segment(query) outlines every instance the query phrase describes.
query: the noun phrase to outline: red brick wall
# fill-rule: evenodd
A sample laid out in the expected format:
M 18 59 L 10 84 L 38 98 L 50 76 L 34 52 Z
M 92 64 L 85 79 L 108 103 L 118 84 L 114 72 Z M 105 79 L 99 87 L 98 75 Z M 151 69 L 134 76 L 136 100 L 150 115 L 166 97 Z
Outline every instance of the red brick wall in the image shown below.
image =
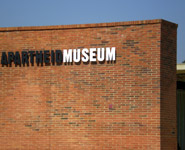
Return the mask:
M 166 150 L 167 149 L 176 149 L 177 145 L 177 134 L 176 115 L 176 91 L 176 62 L 176 43 L 177 41 L 175 40 L 177 35 L 176 31 L 176 27 L 171 25 L 166 22 L 162 22 L 161 37 L 161 145 L 162 149 Z
M 144 21 L 125 22 L 81 25 L 35 27 L 5 28 L 0 28 L 0 58 L 3 52 L 28 50 L 51 50 L 75 48 L 110 47 L 116 47 L 116 63 L 94 63 L 84 64 L 82 61 L 80 65 L 75 64 L 42 66 L 24 66 L 0 67 L 0 149 L 12 150 L 19 149 L 28 150 L 43 149 L 62 150 L 79 150 L 108 149 L 113 150 L 118 149 L 127 149 L 131 150 L 142 149 L 148 149 L 152 150 L 163 149 L 176 149 L 176 82 L 175 78 L 176 52 L 176 31 L 177 25 L 163 20 L 148 20 Z

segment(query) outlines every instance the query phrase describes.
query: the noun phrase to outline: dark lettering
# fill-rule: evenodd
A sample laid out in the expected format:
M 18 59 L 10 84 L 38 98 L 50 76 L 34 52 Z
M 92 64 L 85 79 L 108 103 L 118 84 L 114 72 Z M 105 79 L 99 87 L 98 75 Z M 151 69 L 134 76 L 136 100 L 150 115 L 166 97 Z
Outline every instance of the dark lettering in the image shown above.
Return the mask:
M 56 62 L 57 64 L 61 64 L 62 62 L 62 54 L 61 50 L 56 50 Z
M 32 65 L 33 66 L 34 65 L 34 61 L 35 51 L 29 51 L 30 57 L 30 62 Z
M 2 52 L 1 60 L 1 64 L 4 65 L 8 65 L 7 57 L 6 52 Z
M 44 51 L 44 62 L 45 64 L 49 64 L 50 62 L 50 57 L 49 59 L 50 53 L 49 55 L 49 50 L 45 50 L 47 51 Z
M 12 63 L 13 59 L 14 61 L 14 53 L 12 52 L 8 52 L 8 63 L 11 67 Z
M 20 55 L 19 52 L 16 52 L 15 54 L 14 61 L 15 65 L 21 65 Z
M 28 59 L 28 52 L 24 51 L 22 51 L 22 63 L 24 66 L 26 62 L 27 66 L 29 64 Z
M 53 49 L 51 52 L 51 61 L 54 66 L 55 63 L 55 57 Z
M 43 64 L 43 55 L 41 50 L 39 54 L 39 51 L 36 51 L 36 62 L 38 66 L 40 62 L 42 66 Z

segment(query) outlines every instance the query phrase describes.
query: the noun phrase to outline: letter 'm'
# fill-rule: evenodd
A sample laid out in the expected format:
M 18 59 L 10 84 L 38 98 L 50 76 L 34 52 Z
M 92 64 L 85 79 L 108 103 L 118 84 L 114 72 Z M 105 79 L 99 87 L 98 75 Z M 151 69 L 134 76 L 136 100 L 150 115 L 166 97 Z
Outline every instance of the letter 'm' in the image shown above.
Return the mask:
M 68 49 L 70 50 L 63 50 L 63 62 L 72 62 L 72 49 Z
M 106 61 L 115 61 L 115 49 L 117 48 L 113 47 L 110 49 L 108 46 L 106 49 Z

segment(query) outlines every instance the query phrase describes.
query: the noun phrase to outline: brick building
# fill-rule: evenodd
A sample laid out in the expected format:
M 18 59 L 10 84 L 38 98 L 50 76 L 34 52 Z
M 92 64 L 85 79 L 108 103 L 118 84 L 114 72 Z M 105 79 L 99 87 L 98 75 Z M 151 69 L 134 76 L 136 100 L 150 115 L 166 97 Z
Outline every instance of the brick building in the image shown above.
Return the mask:
M 177 127 L 178 135 L 177 133 L 178 137 L 178 146 L 180 150 L 181 150 L 185 149 L 185 63 L 181 63 L 183 64 L 178 64 L 177 67 Z
M 176 43 L 177 25 L 173 23 L 163 20 L 147 20 L 143 21 L 137 21 L 93 24 L 29 27 L 18 27 L 0 28 L 0 56 L 2 64 L 0 68 L 0 149 L 12 150 L 17 149 L 28 150 L 45 149 L 60 150 L 91 150 L 95 149 L 126 150 L 148 149 L 152 150 L 163 149 L 173 150 L 177 148 L 176 101 Z M 68 50 L 68 55 L 70 49 L 80 49 L 82 60 L 76 61 L 70 61 L 71 56 L 64 57 L 64 50 Z M 98 50 L 102 50 L 105 49 L 104 58 L 100 62 L 100 54 Z M 113 53 L 105 59 L 108 53 L 114 50 L 115 47 L 115 60 Z M 89 58 L 85 63 L 85 54 L 82 55 L 83 49 Z

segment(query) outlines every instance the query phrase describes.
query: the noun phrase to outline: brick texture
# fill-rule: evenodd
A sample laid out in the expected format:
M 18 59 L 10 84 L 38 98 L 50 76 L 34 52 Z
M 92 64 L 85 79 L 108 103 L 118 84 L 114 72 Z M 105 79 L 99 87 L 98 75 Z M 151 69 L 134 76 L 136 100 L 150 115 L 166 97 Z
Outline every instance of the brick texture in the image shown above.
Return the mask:
M 176 137 L 177 135 L 176 122 L 176 35 L 177 25 L 163 20 L 147 20 L 143 21 L 123 22 L 95 24 L 36 27 L 22 27 L 0 28 L 0 58 L 3 52 L 13 52 L 25 50 L 55 50 L 98 47 L 116 47 L 116 62 L 92 63 L 69 64 L 42 66 L 15 66 L 14 64 L 10 67 L 0 66 L 0 150 L 7 150 L 87 150 L 157 150 L 161 149 L 168 150 L 175 150 L 177 146 Z

